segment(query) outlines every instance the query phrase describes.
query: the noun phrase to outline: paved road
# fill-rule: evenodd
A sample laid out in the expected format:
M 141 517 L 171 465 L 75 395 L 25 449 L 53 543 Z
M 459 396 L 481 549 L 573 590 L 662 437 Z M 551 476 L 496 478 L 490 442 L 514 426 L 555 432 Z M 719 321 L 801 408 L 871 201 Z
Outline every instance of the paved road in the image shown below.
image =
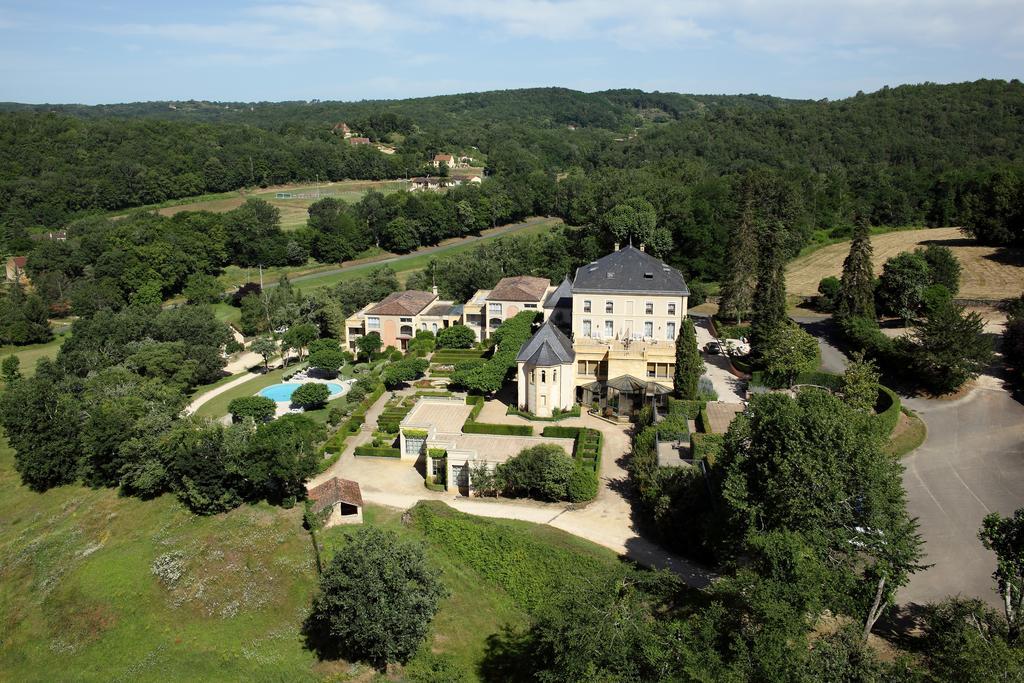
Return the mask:
M 935 566 L 913 576 L 909 585 L 900 591 L 898 599 L 903 605 L 932 603 L 957 594 L 983 599 L 999 610 L 1002 605 L 991 578 L 995 563 L 993 554 L 984 550 L 976 536 L 983 517 L 993 510 L 1007 515 L 1024 505 L 1024 406 L 1013 398 L 999 379 L 985 375 L 978 379 L 976 390 L 956 401 L 903 398 L 903 404 L 917 412 L 928 428 L 927 440 L 919 449 L 904 458 L 905 471 L 903 479 L 910 514 L 919 520 L 926 553 L 925 562 Z M 818 338 L 825 371 L 843 372 L 847 358 L 829 341 L 835 331 L 829 320 L 802 317 L 794 319 Z
M 907 399 L 903 403 L 916 411 L 928 426 L 928 436 L 922 447 L 904 459 L 906 470 L 903 479 L 911 515 L 919 518 L 921 533 L 925 540 L 926 559 L 933 567 L 912 577 L 911 582 L 898 596 L 900 602 L 922 604 L 956 594 L 981 598 L 997 608 L 1002 608 L 991 577 L 995 565 L 994 554 L 984 550 L 976 535 L 983 516 L 992 511 L 1008 514 L 1024 505 L 1024 407 L 999 385 L 998 380 L 981 377 L 978 388 L 962 399 L 955 401 Z
M 701 354 L 705 363 L 705 375 L 709 377 L 720 401 L 724 402 L 735 403 L 743 402 L 745 393 L 744 382 L 733 375 L 726 357 L 719 354 L 706 354 L 702 349 Z M 707 317 L 693 315 L 698 346 L 701 350 L 706 343 L 714 339 L 708 327 Z
M 835 327 L 830 318 L 826 317 L 812 317 L 808 316 L 793 318 L 803 329 L 817 338 L 821 356 L 821 370 L 832 373 L 841 374 L 845 372 L 848 361 L 844 353 L 837 348 L 832 341 L 836 332 Z

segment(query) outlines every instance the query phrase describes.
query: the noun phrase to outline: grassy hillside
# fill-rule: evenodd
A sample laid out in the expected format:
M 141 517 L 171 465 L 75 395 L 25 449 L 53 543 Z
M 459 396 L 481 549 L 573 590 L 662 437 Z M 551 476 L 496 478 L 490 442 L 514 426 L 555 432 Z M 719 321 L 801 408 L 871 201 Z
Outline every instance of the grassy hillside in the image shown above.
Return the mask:
M 966 238 L 958 228 L 935 228 L 933 229 L 909 230 L 873 235 L 872 241 L 875 271 L 880 274 L 885 261 L 893 256 L 932 243 L 947 246 L 953 251 L 963 268 L 959 297 L 974 299 L 1001 299 L 1024 292 L 1024 255 L 1012 250 L 980 245 Z M 818 283 L 824 277 L 841 275 L 843 262 L 849 251 L 850 242 L 846 241 L 826 246 L 793 260 L 787 268 L 787 289 L 790 294 L 809 296 L 817 294 Z
M 119 497 L 114 491 L 68 486 L 39 495 L 21 487 L 13 467 L 13 452 L 0 442 L 0 680 L 151 681 L 181 680 L 280 681 L 371 679 L 374 672 L 343 662 L 319 662 L 305 647 L 299 630 L 317 583 L 310 539 L 301 527 L 301 509 L 284 510 L 259 503 L 213 517 L 194 517 L 169 494 L 151 502 Z M 470 517 L 439 504 L 418 506 L 409 525 L 402 524 L 400 511 L 368 507 L 365 522 L 395 529 L 400 535 L 425 541 L 430 559 L 441 569 L 450 592 L 435 620 L 428 644 L 410 666 L 415 670 L 442 661 L 457 679 L 474 680 L 489 635 L 527 622 L 529 609 L 566 580 L 586 580 L 623 569 L 615 554 L 549 527 Z M 328 556 L 344 547 L 346 530 L 334 528 L 322 537 Z

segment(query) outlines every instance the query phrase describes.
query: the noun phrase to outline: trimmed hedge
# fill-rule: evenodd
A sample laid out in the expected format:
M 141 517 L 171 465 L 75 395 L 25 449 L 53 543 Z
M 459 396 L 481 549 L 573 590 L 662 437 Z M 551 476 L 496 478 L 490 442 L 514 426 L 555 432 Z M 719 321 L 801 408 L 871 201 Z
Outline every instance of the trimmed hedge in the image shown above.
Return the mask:
M 467 421 L 463 426 L 463 433 L 478 434 L 528 436 L 533 436 L 533 428 L 529 426 L 519 425 L 508 425 L 472 422 Z
M 542 431 L 542 436 L 553 438 L 578 438 L 583 429 L 579 427 L 551 426 L 545 426 Z
M 668 411 L 671 416 L 677 414 L 685 416 L 688 420 L 697 420 L 702 408 L 707 404 L 707 400 L 685 400 L 668 397 Z
M 724 434 L 700 433 L 691 434 L 691 456 L 694 461 L 703 460 L 712 466 L 721 453 L 724 447 Z
M 360 457 L 377 457 L 398 458 L 402 457 L 399 448 L 389 447 L 377 447 L 362 445 L 364 446 L 357 446 L 354 450 L 354 455 Z
M 484 407 L 484 396 L 474 395 L 472 396 L 467 396 L 465 400 L 466 404 L 474 406 L 468 418 L 469 423 L 475 421 Z
M 554 422 L 573 417 L 579 417 L 581 413 L 581 409 L 579 404 L 575 404 L 569 411 L 561 411 L 556 409 L 551 417 L 540 417 L 526 411 L 522 411 L 513 405 L 508 405 L 506 415 L 516 415 L 532 421 L 541 421 Z
M 595 472 L 599 471 L 603 442 L 603 434 L 598 430 L 587 428 L 555 426 L 547 426 L 542 431 L 541 436 L 552 438 L 574 438 L 573 458 L 586 467 L 590 467 Z
M 879 396 L 875 408 L 876 413 L 874 419 L 878 427 L 880 434 L 887 437 L 892 433 L 898 422 L 901 409 L 901 401 L 899 396 L 889 388 L 884 386 L 880 386 Z
M 425 488 L 432 491 L 437 492 L 445 492 L 447 489 L 443 483 L 439 483 L 435 482 L 432 475 L 428 475 L 424 481 Z

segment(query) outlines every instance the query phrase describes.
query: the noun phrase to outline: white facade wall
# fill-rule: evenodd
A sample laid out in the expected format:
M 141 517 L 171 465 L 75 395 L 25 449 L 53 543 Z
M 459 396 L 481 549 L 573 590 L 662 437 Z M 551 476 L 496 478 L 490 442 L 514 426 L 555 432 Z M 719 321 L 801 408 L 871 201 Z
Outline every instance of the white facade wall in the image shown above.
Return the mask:
M 550 417 L 555 409 L 568 410 L 575 404 L 575 366 L 571 364 L 539 368 L 531 366 L 524 362 L 518 362 L 517 374 L 518 405 L 521 410 L 526 410 L 540 417 Z
M 631 339 L 642 340 L 647 337 L 661 341 L 674 341 L 681 328 L 682 321 L 687 313 L 688 297 L 639 293 L 629 294 L 613 294 L 598 292 L 573 292 L 572 329 L 574 339 L 589 337 L 595 339 Z M 670 323 L 674 323 L 674 333 L 670 333 Z M 672 303 L 676 309 L 674 313 L 669 313 Z M 586 302 L 590 302 L 590 312 L 586 311 Z M 610 302 L 612 313 L 607 313 L 607 307 Z M 588 335 L 586 321 L 591 322 Z

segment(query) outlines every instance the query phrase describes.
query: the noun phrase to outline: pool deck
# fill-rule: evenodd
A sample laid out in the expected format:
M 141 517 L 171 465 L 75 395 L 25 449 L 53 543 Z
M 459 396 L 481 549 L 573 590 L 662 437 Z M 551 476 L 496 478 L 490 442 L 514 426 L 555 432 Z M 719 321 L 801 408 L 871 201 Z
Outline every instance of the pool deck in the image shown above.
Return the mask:
M 316 383 L 330 385 L 332 384 L 340 386 L 342 390 L 336 393 L 331 393 L 329 399 L 332 400 L 341 397 L 347 393 L 356 380 L 352 379 L 346 380 L 328 380 L 316 378 L 309 378 L 300 382 L 286 381 L 262 389 L 256 394 L 263 396 L 262 392 L 268 389 L 285 384 L 294 384 L 299 385 L 303 384 Z M 291 404 L 290 400 L 280 401 L 275 401 L 275 418 L 280 417 L 291 412 Z

